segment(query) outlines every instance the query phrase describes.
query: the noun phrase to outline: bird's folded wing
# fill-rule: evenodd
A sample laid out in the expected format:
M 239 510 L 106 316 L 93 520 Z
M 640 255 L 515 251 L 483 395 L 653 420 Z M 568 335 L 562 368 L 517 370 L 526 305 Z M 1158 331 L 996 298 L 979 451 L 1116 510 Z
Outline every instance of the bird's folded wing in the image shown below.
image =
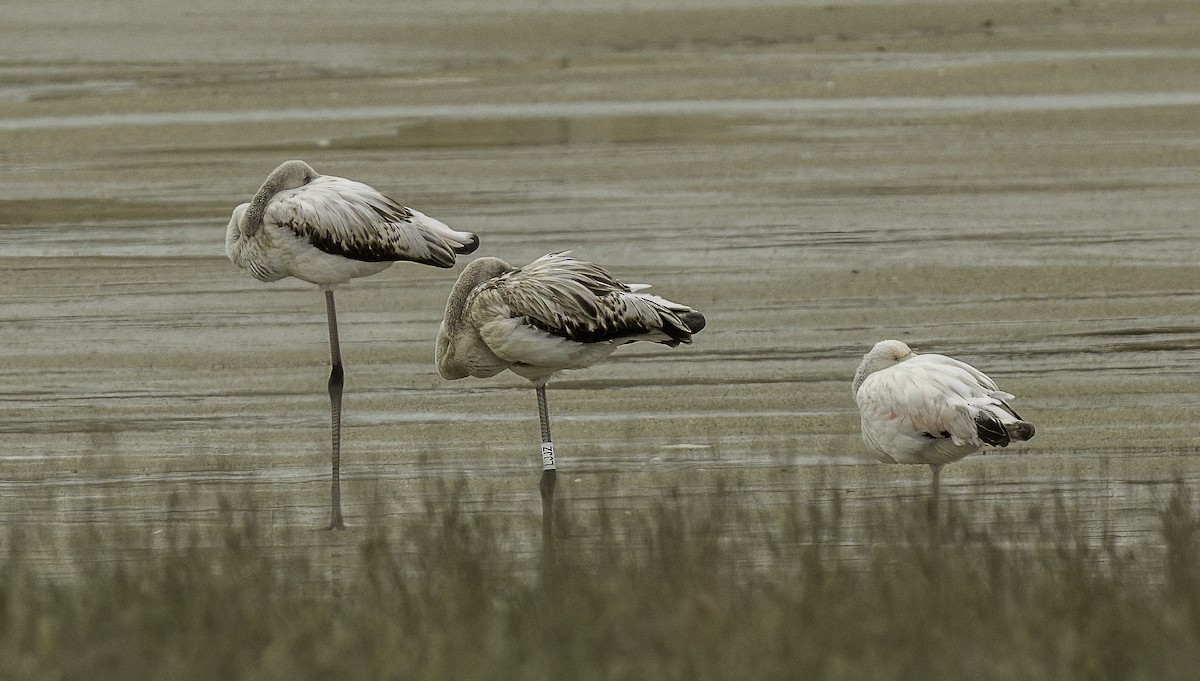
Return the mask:
M 925 434 L 935 437 L 951 436 L 960 441 L 970 441 L 976 438 L 976 429 L 969 406 L 972 383 L 980 389 L 970 374 L 956 367 L 936 364 L 913 362 L 922 355 L 868 376 L 860 387 L 856 397 L 863 415 L 898 432 L 915 437 Z
M 268 203 L 263 220 L 285 227 L 326 253 L 369 262 L 404 260 L 442 267 L 450 267 L 454 265 L 456 244 L 450 237 L 456 233 L 441 222 L 399 204 L 365 184 L 331 176 L 321 176 L 300 188 L 281 192 Z
M 578 342 L 589 343 L 645 336 L 654 339 L 684 341 L 690 340 L 690 332 L 672 308 L 689 309 L 650 294 L 634 292 L 599 266 L 572 258 L 564 254 L 550 254 L 490 282 L 479 291 L 480 303 L 503 305 L 513 317 L 522 318 L 527 324 L 548 333 Z

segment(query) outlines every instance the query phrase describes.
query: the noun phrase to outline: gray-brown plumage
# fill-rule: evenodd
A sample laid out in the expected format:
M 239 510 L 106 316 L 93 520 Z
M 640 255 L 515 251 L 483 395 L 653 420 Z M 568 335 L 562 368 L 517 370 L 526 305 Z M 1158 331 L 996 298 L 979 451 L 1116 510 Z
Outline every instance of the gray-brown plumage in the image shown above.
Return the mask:
M 396 261 L 409 261 L 445 268 L 453 266 L 456 254 L 472 253 L 480 242 L 474 234 L 452 230 L 442 222 L 406 207 L 365 184 L 339 177 L 319 174 L 306 162 L 292 159 L 275 168 L 250 201 L 235 207 L 226 231 L 226 253 L 230 260 L 259 280 L 271 282 L 290 276 L 321 286 L 325 296 L 332 365 L 328 386 L 331 404 L 332 440 L 331 528 L 344 528 L 340 504 L 340 421 L 343 380 L 333 289 L 349 280 L 379 273 Z
M 623 284 L 598 265 L 573 258 L 564 252 L 547 255 L 519 269 L 496 258 L 480 258 L 467 265 L 452 291 L 438 337 L 436 356 L 439 373 L 445 378 L 490 377 L 506 369 L 537 382 L 560 370 L 585 368 L 608 357 L 620 345 L 641 340 L 674 346 L 691 342 L 691 336 L 705 327 L 704 315 L 691 308 L 643 291 L 648 286 Z
M 365 184 L 344 178 L 319 174 L 305 162 L 296 160 L 279 165 L 249 202 L 235 208 L 226 234 L 226 252 L 231 261 L 263 281 L 272 281 L 291 276 L 328 288 L 381 271 L 397 261 L 408 261 L 446 268 L 454 266 L 456 255 L 472 253 L 480 242 L 474 234 L 453 230 L 440 221 L 405 206 Z
M 624 343 L 650 341 L 674 347 L 688 342 L 706 325 L 703 315 L 690 307 L 644 292 L 645 285 L 625 285 L 598 265 L 576 259 L 565 253 L 552 253 L 518 269 L 497 258 L 486 257 L 475 260 L 465 268 L 451 292 L 437 340 L 435 357 L 439 374 L 446 379 L 493 376 L 507 369 L 532 381 L 537 393 L 542 432 L 543 477 L 541 485 L 543 502 L 543 537 L 548 550 L 551 546 L 555 465 L 544 386 L 552 374 L 563 369 L 582 369 L 605 359 Z

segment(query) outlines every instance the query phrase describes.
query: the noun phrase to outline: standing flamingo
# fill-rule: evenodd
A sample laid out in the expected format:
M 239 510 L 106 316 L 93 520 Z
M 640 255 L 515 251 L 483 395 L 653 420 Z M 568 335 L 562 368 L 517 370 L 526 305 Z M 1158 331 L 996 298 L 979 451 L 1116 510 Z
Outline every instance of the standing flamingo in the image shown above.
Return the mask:
M 559 370 L 586 368 L 607 358 L 621 345 L 643 339 L 672 346 L 691 342 L 691 336 L 705 327 L 705 317 L 691 308 L 642 291 L 649 286 L 623 284 L 601 267 L 571 257 L 566 253 L 551 253 L 519 269 L 493 257 L 480 258 L 467 265 L 451 291 L 436 343 L 436 365 L 442 378 L 491 377 L 507 369 L 531 381 L 536 391 L 542 438 L 541 452 L 543 472 L 539 486 L 543 503 L 543 543 L 547 550 L 552 549 L 553 509 L 556 469 L 545 391 L 547 380 Z
M 441 222 L 402 205 L 365 184 L 336 176 L 320 175 L 304 161 L 293 160 L 276 167 L 249 203 L 235 207 L 226 232 L 226 254 L 232 262 L 261 281 L 274 281 L 290 276 L 318 285 L 325 295 L 332 364 L 328 387 L 331 404 L 332 437 L 331 529 L 344 529 L 340 500 L 340 437 L 341 403 L 344 372 L 340 352 L 333 289 L 351 279 L 377 274 L 396 261 L 410 261 L 445 268 L 453 267 L 456 254 L 472 253 L 480 242 L 474 234 L 452 230 Z
M 968 364 L 940 354 L 915 354 L 903 341 L 885 340 L 877 343 L 863 358 L 854 376 L 852 390 L 860 411 L 862 436 L 871 453 L 882 463 L 927 464 L 933 469 L 931 509 L 937 510 L 941 467 L 980 450 L 985 445 L 1004 447 L 1014 441 L 1027 441 L 1036 434 L 1033 424 L 1023 420 L 1008 403 L 1014 396 L 1000 390 L 991 378 Z

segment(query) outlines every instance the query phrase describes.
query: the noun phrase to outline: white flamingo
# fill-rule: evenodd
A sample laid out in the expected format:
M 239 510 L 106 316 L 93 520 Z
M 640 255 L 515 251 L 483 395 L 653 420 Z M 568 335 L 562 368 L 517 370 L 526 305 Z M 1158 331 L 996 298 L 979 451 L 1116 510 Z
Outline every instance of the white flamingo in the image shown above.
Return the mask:
M 646 285 L 625 285 L 599 266 L 570 257 L 567 253 L 552 253 L 518 269 L 495 257 L 480 258 L 467 265 L 450 293 L 436 345 L 436 363 L 440 375 L 447 379 L 494 376 L 506 369 L 533 382 L 537 398 L 541 429 L 543 474 L 539 485 L 543 502 L 543 541 L 547 549 L 552 548 L 553 505 L 556 471 L 544 385 L 559 370 L 585 368 L 608 358 L 620 345 L 641 340 L 674 346 L 691 342 L 691 336 L 705 327 L 704 317 L 694 309 L 645 292 Z
M 852 390 L 860 411 L 862 437 L 868 448 L 883 463 L 926 464 L 932 468 L 932 508 L 937 509 L 941 466 L 978 451 L 986 445 L 1004 447 L 1015 441 L 1027 441 L 1035 435 L 1034 425 L 1020 418 L 1009 403 L 1015 396 L 1000 390 L 991 378 L 968 364 L 940 354 L 915 354 L 903 341 L 885 340 L 877 343 L 863 358 L 854 376 Z
M 331 529 L 344 529 L 340 500 L 340 433 L 341 403 L 344 372 L 340 352 L 333 289 L 351 279 L 376 274 L 397 261 L 410 261 L 445 268 L 453 267 L 456 254 L 472 253 L 480 242 L 474 234 L 452 230 L 440 221 L 403 206 L 368 185 L 340 177 L 321 175 L 305 162 L 292 159 L 274 170 L 251 200 L 236 207 L 226 230 L 226 254 L 232 262 L 261 281 L 274 281 L 290 276 L 318 285 L 325 294 L 331 354 L 331 370 L 328 386 L 331 405 L 332 438 Z

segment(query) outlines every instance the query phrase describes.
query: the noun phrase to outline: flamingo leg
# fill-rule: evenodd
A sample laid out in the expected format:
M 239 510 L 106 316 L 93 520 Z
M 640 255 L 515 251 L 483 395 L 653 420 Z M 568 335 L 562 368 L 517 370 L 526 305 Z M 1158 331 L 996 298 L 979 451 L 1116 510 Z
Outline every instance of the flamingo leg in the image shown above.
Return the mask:
M 930 513 L 932 517 L 937 518 L 938 514 L 940 490 L 940 473 L 944 464 L 929 464 L 932 471 L 932 483 L 931 498 Z
M 335 530 L 345 529 L 341 508 L 340 477 L 340 442 L 341 408 L 344 379 L 344 372 L 341 358 L 333 291 L 328 288 L 325 292 L 331 357 L 331 370 L 328 383 L 328 389 L 331 407 L 331 465 L 332 469 L 331 490 L 331 522 L 330 529 Z
M 539 382 L 535 388 L 537 397 L 541 431 L 541 451 L 543 471 L 539 486 L 542 499 L 543 513 L 542 520 L 543 548 L 546 555 L 550 555 L 553 550 L 554 498 L 554 492 L 556 484 L 556 472 L 554 451 L 551 436 L 548 410 L 545 392 L 545 384 Z

